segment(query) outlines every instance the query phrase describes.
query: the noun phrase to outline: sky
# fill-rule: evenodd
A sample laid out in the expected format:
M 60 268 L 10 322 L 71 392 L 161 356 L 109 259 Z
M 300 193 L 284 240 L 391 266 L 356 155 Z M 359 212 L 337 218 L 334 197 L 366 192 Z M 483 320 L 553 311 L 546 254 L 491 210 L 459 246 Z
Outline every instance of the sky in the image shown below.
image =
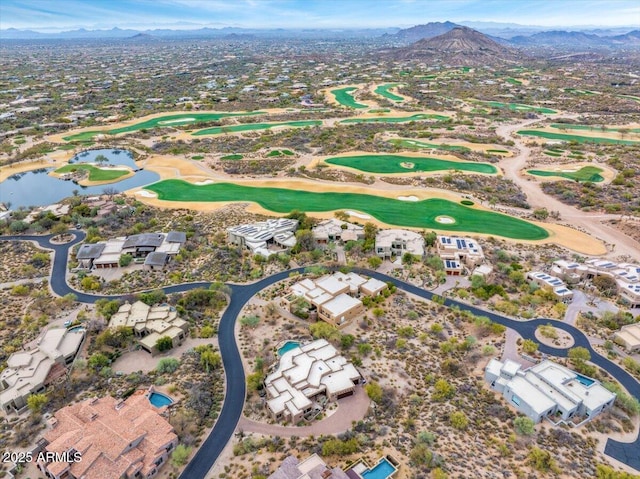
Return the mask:
M 158 28 L 187 29 L 207 26 L 212 28 L 229 27 L 262 28 L 364 28 L 407 27 L 432 21 L 490 21 L 545 26 L 640 26 L 640 1 L 636 0 L 0 0 L 0 29 L 15 28 L 49 32 L 80 28 L 99 29 L 118 27 L 144 30 Z

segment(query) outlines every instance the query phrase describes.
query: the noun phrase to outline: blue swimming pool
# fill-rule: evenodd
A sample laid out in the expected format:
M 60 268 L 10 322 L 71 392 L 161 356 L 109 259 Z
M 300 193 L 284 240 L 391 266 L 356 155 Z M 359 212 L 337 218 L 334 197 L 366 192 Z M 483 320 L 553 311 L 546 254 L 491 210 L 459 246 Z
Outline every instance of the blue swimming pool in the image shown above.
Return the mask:
M 67 330 L 70 332 L 84 332 L 85 330 L 86 329 L 82 326 L 75 326 Z
M 576 380 L 587 387 L 591 386 L 595 381 L 591 379 L 581 375 L 577 374 L 576 376 Z
M 158 408 L 172 404 L 175 401 L 169 397 L 161 393 L 153 392 L 147 397 L 152 405 Z
M 388 459 L 382 458 L 374 468 L 369 470 L 365 471 L 361 474 L 364 479 L 385 479 L 391 476 L 397 469 L 392 465 Z
M 281 356 L 285 353 L 289 351 L 298 347 L 299 347 L 300 343 L 295 341 L 287 341 L 277 351 L 279 356 Z

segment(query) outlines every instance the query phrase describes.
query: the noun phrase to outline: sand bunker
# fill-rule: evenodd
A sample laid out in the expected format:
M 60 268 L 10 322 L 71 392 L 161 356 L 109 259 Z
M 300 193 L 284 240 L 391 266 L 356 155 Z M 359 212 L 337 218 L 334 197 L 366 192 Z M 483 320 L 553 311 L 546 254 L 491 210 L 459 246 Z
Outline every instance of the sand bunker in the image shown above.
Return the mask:
M 206 185 L 214 183 L 214 181 L 212 180 L 205 180 L 203 181 L 199 181 L 193 183 L 196 185 Z
M 181 123 L 192 122 L 196 120 L 195 118 L 179 118 L 181 119 L 167 120 L 159 121 L 158 124 L 161 125 L 166 125 L 176 123 Z
M 346 213 L 347 214 L 351 216 L 352 216 L 363 219 L 371 219 L 371 217 L 372 216 L 359 213 L 349 210 L 347 210 Z
M 419 201 L 419 198 L 415 196 L 411 195 L 412 196 L 398 196 L 397 199 L 403 201 L 407 201 L 414 202 Z
M 157 194 L 153 192 L 151 192 L 147 190 L 141 190 L 135 193 L 138 195 L 147 198 L 157 198 Z
M 402 168 L 409 169 L 413 169 L 415 166 L 415 164 L 410 162 L 401 162 L 400 165 Z
M 442 216 L 437 216 L 435 219 L 435 221 L 441 224 L 453 224 L 456 222 L 455 219 L 449 216 L 441 215 Z

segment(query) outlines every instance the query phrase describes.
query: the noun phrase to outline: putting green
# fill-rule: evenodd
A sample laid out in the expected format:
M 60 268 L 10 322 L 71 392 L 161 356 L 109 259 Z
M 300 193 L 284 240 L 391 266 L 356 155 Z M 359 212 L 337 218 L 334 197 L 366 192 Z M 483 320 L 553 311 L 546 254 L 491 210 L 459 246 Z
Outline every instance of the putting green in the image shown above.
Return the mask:
M 435 114 L 425 114 L 421 113 L 405 117 L 386 117 L 364 118 L 352 118 L 340 121 L 340 124 L 376 123 L 401 123 L 415 121 L 420 121 L 434 119 L 441 121 L 445 121 L 451 119 L 448 116 Z
M 227 155 L 220 158 L 220 160 L 241 160 L 243 157 L 243 155 L 239 154 L 229 154 L 231 155 Z
M 395 102 L 404 102 L 405 98 L 389 91 L 392 88 L 394 88 L 400 85 L 400 83 L 391 83 L 387 84 L 380 85 L 375 88 L 374 93 Z
M 419 228 L 428 228 L 495 235 L 514 239 L 531 240 L 541 240 L 550 236 L 546 230 L 532 223 L 499 213 L 466 207 L 444 199 L 430 199 L 411 202 L 365 194 L 327 192 L 321 193 L 281 188 L 251 187 L 227 183 L 196 185 L 180 180 L 173 179 L 158 182 L 144 188 L 157 193 L 159 200 L 187 202 L 256 202 L 265 209 L 279 213 L 287 213 L 295 209 L 308 212 L 319 212 L 350 209 L 367 213 L 385 223 L 394 225 Z M 444 215 L 449 216 L 455 220 L 454 224 L 444 224 L 436 222 L 436 217 Z
M 276 127 L 300 127 L 317 126 L 322 125 L 322 120 L 302 120 L 300 121 L 296 121 L 272 123 L 252 123 L 248 124 L 232 125 L 221 127 L 215 127 L 199 130 L 192 133 L 193 136 L 214 135 L 225 133 L 234 133 L 247 131 L 264 130 Z
M 79 170 L 85 170 L 89 172 L 88 179 L 90 181 L 98 182 L 109 181 L 113 181 L 129 174 L 131 170 L 125 169 L 101 169 L 89 164 L 69 164 L 55 170 L 54 173 L 59 174 L 63 174 Z
M 292 151 L 288 150 L 284 149 L 286 150 L 273 150 L 269 152 L 266 156 L 267 157 L 273 157 L 290 156 L 294 156 L 294 154 Z
M 358 90 L 356 87 L 346 87 L 339 89 L 331 90 L 331 94 L 333 94 L 336 101 L 342 105 L 352 108 L 359 109 L 368 108 L 368 105 L 363 104 L 356 102 L 351 92 Z
M 549 108 L 541 107 L 537 107 L 529 105 L 524 104 L 512 103 L 506 103 L 494 101 L 490 101 L 474 100 L 476 103 L 480 103 L 491 107 L 498 108 L 507 108 L 513 111 L 520 111 L 524 112 L 531 111 L 546 114 L 555 114 L 558 112 Z
M 585 166 L 578 170 L 573 172 L 556 171 L 546 170 L 526 170 L 529 174 L 537 176 L 550 177 L 560 177 L 580 182 L 601 182 L 605 179 L 599 174 L 603 172 L 601 168 L 590 166 Z
M 612 144 L 631 145 L 639 144 L 640 140 L 622 140 L 600 137 L 583 136 L 550 132 L 541 130 L 520 130 L 516 132 L 521 135 L 534 136 L 548 139 L 568 141 L 575 141 L 581 143 Z
M 589 131 L 612 132 L 618 132 L 623 131 L 631 133 L 640 133 L 640 128 L 611 127 L 603 127 L 591 125 L 570 124 L 560 123 L 553 123 L 549 126 L 556 129 L 567 130 L 584 130 Z
M 485 163 L 465 162 L 459 162 L 435 158 L 391 155 L 360 155 L 356 156 L 346 156 L 329 158 L 325 160 L 325 163 L 353 168 L 365 172 L 385 174 L 416 172 L 429 172 L 455 170 L 466 171 L 489 174 L 493 174 L 497 173 L 497 169 L 493 165 Z
M 438 149 L 452 151 L 459 151 L 463 152 L 467 151 L 471 151 L 471 149 L 467 147 L 459 145 L 453 145 L 441 144 L 429 143 L 421 141 L 408 139 L 392 139 L 387 141 L 388 142 L 401 147 L 413 149 Z
M 107 130 L 103 130 L 87 131 L 72 135 L 62 138 L 66 141 L 85 141 L 90 139 L 99 134 L 103 134 L 114 135 L 122 133 L 126 133 L 143 129 L 149 129 L 159 127 L 178 126 L 191 123 L 200 123 L 210 121 L 214 121 L 229 117 L 248 116 L 263 114 L 265 112 L 255 111 L 256 112 L 232 113 L 193 113 L 161 116 L 145 121 L 124 127 Z

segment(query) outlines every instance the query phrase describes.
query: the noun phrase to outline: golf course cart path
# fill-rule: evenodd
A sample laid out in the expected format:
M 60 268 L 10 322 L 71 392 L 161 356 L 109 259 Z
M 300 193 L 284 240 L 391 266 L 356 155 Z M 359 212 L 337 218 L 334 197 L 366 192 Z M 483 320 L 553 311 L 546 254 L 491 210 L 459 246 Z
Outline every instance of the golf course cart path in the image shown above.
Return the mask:
M 531 149 L 525 143 L 530 140 L 513 134 L 518 130 L 541 120 L 536 119 L 513 124 L 501 125 L 496 130 L 496 134 L 507 140 L 513 140 L 519 152 L 513 157 L 500 159 L 499 167 L 504 171 L 505 177 L 513 181 L 524 193 L 532 209 L 545 208 L 549 211 L 559 211 L 562 223 L 567 222 L 576 228 L 585 232 L 607 244 L 607 255 L 626 255 L 638 259 L 640 255 L 640 243 L 620 231 L 602 222 L 613 219 L 619 220 L 621 215 L 590 213 L 583 212 L 572 206 L 566 204 L 543 192 L 538 182 L 526 177 L 521 174 L 531 156 Z

